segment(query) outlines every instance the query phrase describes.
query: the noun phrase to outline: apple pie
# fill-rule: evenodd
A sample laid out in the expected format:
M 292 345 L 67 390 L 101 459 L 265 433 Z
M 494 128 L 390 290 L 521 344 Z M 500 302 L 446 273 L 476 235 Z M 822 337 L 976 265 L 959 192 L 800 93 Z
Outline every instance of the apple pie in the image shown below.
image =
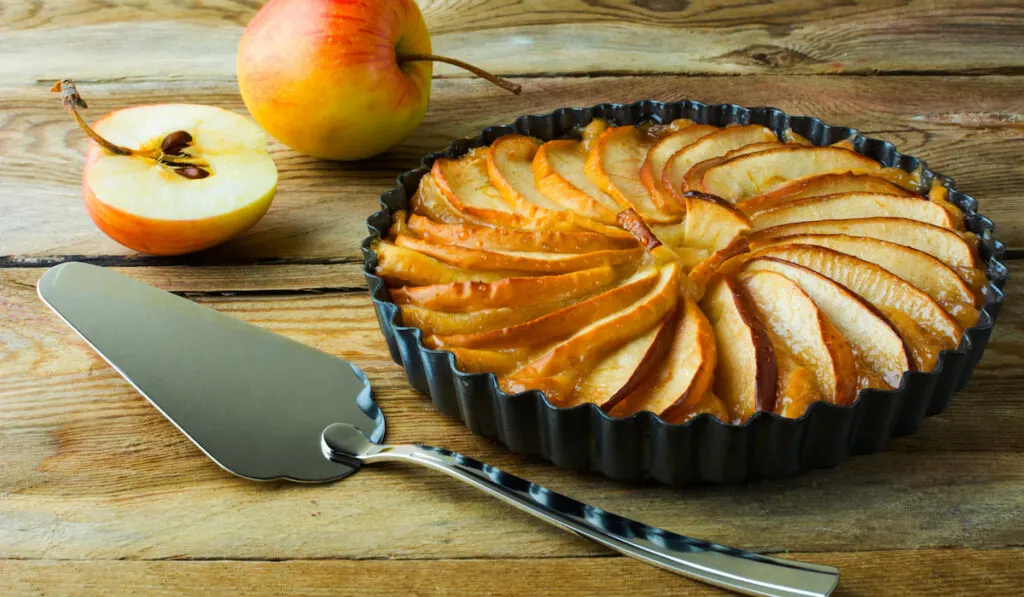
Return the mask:
M 964 216 L 940 184 L 924 190 L 920 175 L 884 165 L 853 150 L 852 140 L 819 147 L 789 130 L 779 133 L 758 124 L 719 127 L 685 120 L 645 126 L 613 126 L 595 119 L 576 138 L 546 141 L 513 133 L 457 158 L 436 160 L 420 181 L 407 210 L 393 212 L 389 231 L 372 245 L 377 257 L 375 273 L 383 280 L 404 324 L 421 329 L 424 346 L 451 352 L 460 371 L 493 373 L 506 393 L 540 390 L 555 407 L 592 403 L 615 418 L 647 410 L 674 424 L 705 414 L 739 425 L 761 410 L 797 419 L 816 401 L 849 406 L 863 388 L 896 389 L 907 371 L 932 371 L 942 350 L 957 349 L 965 330 L 977 323 L 987 280 L 974 235 L 964 230 Z

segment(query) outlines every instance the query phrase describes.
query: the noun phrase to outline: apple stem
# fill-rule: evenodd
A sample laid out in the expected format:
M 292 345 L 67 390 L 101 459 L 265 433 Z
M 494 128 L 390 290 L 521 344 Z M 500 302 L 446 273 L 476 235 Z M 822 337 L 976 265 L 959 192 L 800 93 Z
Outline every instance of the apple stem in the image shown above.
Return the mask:
M 62 102 L 64 107 L 84 133 L 98 144 L 114 154 L 126 156 L 136 154 L 134 150 L 117 145 L 105 139 L 92 129 L 79 113 L 78 108 L 88 108 L 87 104 L 78 92 L 74 82 L 68 78 L 57 82 L 51 89 L 52 92 L 62 92 Z
M 520 94 L 522 90 L 521 85 L 495 75 L 475 66 L 460 60 L 443 56 L 432 54 L 399 54 L 397 58 L 400 65 L 407 62 L 422 61 L 429 61 L 446 63 L 466 70 L 490 82 L 495 85 L 516 95 Z

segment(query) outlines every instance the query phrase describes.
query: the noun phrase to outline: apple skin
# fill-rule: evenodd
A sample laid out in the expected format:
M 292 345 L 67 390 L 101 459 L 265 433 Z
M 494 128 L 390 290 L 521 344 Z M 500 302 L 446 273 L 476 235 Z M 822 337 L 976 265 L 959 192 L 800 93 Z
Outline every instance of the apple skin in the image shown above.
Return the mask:
M 425 60 L 398 65 L 397 54 L 427 54 L 431 52 L 430 36 L 420 10 L 412 0 L 272 0 L 251 19 L 240 41 L 237 63 L 238 82 L 243 100 L 253 118 L 271 135 L 294 150 L 321 158 L 336 160 L 356 160 L 374 156 L 403 141 L 418 125 L 424 116 L 429 99 L 433 63 Z
M 155 219 L 129 213 L 100 201 L 88 186 L 87 179 L 90 167 L 106 151 L 91 139 L 88 146 L 83 174 L 83 198 L 88 213 L 96 225 L 111 238 L 130 249 L 149 254 L 165 256 L 189 253 L 209 248 L 222 243 L 238 235 L 260 220 L 269 208 L 276 192 L 276 187 L 257 201 L 235 211 L 209 218 L 186 220 Z

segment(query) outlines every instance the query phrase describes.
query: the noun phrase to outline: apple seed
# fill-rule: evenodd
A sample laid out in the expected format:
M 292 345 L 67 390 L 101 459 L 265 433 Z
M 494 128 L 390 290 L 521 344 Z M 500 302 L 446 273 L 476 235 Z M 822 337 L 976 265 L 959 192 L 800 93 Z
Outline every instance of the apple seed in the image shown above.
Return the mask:
M 181 155 L 183 149 L 189 146 L 193 142 L 193 137 L 186 131 L 180 130 L 168 134 L 163 140 L 161 144 L 161 149 L 164 154 L 171 155 Z
M 210 172 L 202 168 L 192 165 L 181 167 L 182 168 L 174 168 L 176 173 L 188 179 L 202 179 L 209 176 Z

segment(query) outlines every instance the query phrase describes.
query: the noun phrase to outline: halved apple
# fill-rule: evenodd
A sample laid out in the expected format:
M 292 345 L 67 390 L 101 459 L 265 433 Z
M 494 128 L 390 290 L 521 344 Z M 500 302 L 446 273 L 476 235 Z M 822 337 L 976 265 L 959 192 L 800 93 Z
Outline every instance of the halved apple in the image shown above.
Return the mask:
M 745 213 L 749 215 L 761 210 L 768 209 L 784 203 L 801 199 L 852 192 L 879 193 L 912 197 L 920 196 L 881 177 L 865 174 L 857 174 L 847 171 L 812 175 L 798 178 L 790 181 L 765 194 L 754 197 L 740 204 L 739 208 Z
M 87 212 L 103 232 L 126 247 L 153 255 L 175 255 L 202 250 L 222 243 L 240 234 L 262 218 L 275 196 L 278 179 L 277 169 L 266 148 L 266 135 L 247 118 L 219 107 L 188 104 L 155 104 L 123 109 L 110 113 L 93 124 L 94 132 L 112 143 L 141 151 L 138 155 L 116 155 L 90 140 L 82 180 L 82 193 Z M 188 133 L 188 153 L 177 160 L 160 152 L 161 143 L 179 130 Z M 186 161 L 205 164 L 201 169 L 179 163 Z M 190 169 L 197 174 L 192 177 L 182 173 Z
M 751 216 L 752 228 L 756 230 L 797 222 L 824 220 L 842 220 L 879 217 L 904 218 L 923 222 L 947 228 L 953 228 L 954 224 L 948 211 L 939 205 L 923 198 L 874 193 L 851 192 L 796 200 L 768 209 L 759 211 Z
M 688 190 L 683 188 L 686 174 L 699 163 L 724 156 L 731 151 L 753 144 L 779 142 L 775 134 L 769 129 L 760 125 L 731 126 L 713 132 L 680 148 L 665 161 L 660 181 L 664 188 L 679 193 Z
M 732 203 L 738 204 L 748 199 L 768 192 L 790 180 L 811 175 L 853 170 L 864 172 L 880 171 L 882 166 L 872 159 L 852 151 L 834 147 L 785 147 L 740 156 L 708 169 L 702 177 L 700 190 L 716 195 Z
M 556 345 L 541 356 L 512 374 L 510 378 L 534 378 L 550 376 L 568 370 L 579 370 L 592 355 L 603 355 L 611 347 L 618 346 L 655 326 L 676 307 L 679 297 L 679 268 L 674 264 L 668 264 L 658 268 L 654 287 L 639 300 L 589 323 L 570 337 Z
M 799 366 L 808 368 L 814 375 L 818 391 L 824 400 L 832 404 L 849 405 L 856 397 L 856 370 L 850 345 L 808 295 L 796 283 L 777 273 L 769 271 L 747 271 L 740 274 L 739 279 L 751 301 L 759 318 L 774 340 L 776 358 L 784 349 Z M 789 398 L 786 385 L 779 387 L 778 396 L 784 402 Z M 786 416 L 801 416 L 794 413 Z
M 714 382 L 714 393 L 726 404 L 732 422 L 741 423 L 760 410 L 774 411 L 776 397 L 777 367 L 773 347 L 767 333 L 754 314 L 753 309 L 736 280 L 730 277 L 720 277 L 709 288 L 700 304 L 714 331 L 716 342 L 723 350 L 719 349 Z
M 574 300 L 608 288 L 620 278 L 619 269 L 607 265 L 558 275 L 545 276 L 504 278 L 490 282 L 454 282 L 433 284 L 424 286 L 405 286 L 389 289 L 391 301 L 399 305 L 412 305 L 440 311 L 455 312 L 468 312 L 479 309 L 510 308 L 524 308 L 536 303 L 544 303 L 559 300 Z
M 533 159 L 532 166 L 536 187 L 544 196 L 567 209 L 584 216 L 606 224 L 615 224 L 616 215 L 622 208 L 617 202 L 598 187 L 585 173 L 585 167 L 588 151 L 582 142 L 571 140 L 555 140 L 542 144 Z
M 793 223 L 760 230 L 751 234 L 749 238 L 752 243 L 788 236 L 811 234 L 841 234 L 874 238 L 914 248 L 933 256 L 952 268 L 974 288 L 980 288 L 974 284 L 980 279 L 972 271 L 980 271 L 981 263 L 971 242 L 955 231 L 916 221 L 900 218 L 864 218 L 847 220 L 825 220 Z
M 670 422 L 684 417 L 710 390 L 717 361 L 717 350 L 714 333 L 710 323 L 693 300 L 686 297 L 670 324 L 672 331 L 672 340 L 667 352 L 658 362 L 657 368 L 650 372 L 646 379 L 621 401 L 606 408 L 612 416 L 620 417 L 644 410 L 654 412 Z
M 956 348 L 960 340 L 962 329 L 958 322 L 932 298 L 901 278 L 872 263 L 822 247 L 807 245 L 783 245 L 758 251 L 755 255 L 776 258 L 804 266 L 841 284 L 878 309 L 895 325 L 912 351 L 918 370 L 929 371 L 933 369 L 939 350 Z
M 769 271 L 781 274 L 794 283 L 805 293 L 849 342 L 858 367 L 869 370 L 872 375 L 859 375 L 869 382 L 872 377 L 880 378 L 885 384 L 880 386 L 869 383 L 858 384 L 859 387 L 897 388 L 904 371 L 913 370 L 913 364 L 903 339 L 894 327 L 882 314 L 841 285 L 830 279 L 800 265 L 770 257 L 759 257 L 749 260 L 743 267 L 743 272 Z
M 550 199 L 537 189 L 535 182 L 532 163 L 540 145 L 535 139 L 521 135 L 506 135 L 494 141 L 488 149 L 486 162 L 488 175 L 492 183 L 517 214 L 532 218 L 549 219 L 559 217 L 569 220 L 578 228 L 598 232 L 612 238 L 629 238 L 621 229 L 588 219 L 568 210 L 559 203 Z
M 669 213 L 676 212 L 681 213 L 683 209 L 682 205 L 674 199 L 674 195 L 669 187 L 663 186 L 663 173 L 667 162 L 680 150 L 720 129 L 716 126 L 703 124 L 693 124 L 674 133 L 665 136 L 651 147 L 640 169 L 639 176 L 640 180 L 659 209 Z
M 397 236 L 394 241 L 395 245 L 413 250 L 452 266 L 481 271 L 551 273 L 563 273 L 607 265 L 617 265 L 638 260 L 643 254 L 644 249 L 639 246 L 629 249 L 603 250 L 574 254 L 567 254 L 540 252 L 494 251 L 479 250 L 449 245 L 435 244 L 425 240 L 409 236 Z
M 639 300 L 654 288 L 660 278 L 658 269 L 650 268 L 635 274 L 616 287 L 547 315 L 519 325 L 492 331 L 440 337 L 429 337 L 424 341 L 434 348 L 445 348 L 456 346 L 475 348 L 511 348 L 531 346 L 536 347 L 567 337 L 593 322 L 625 308 Z
M 634 126 L 620 126 L 606 129 L 589 152 L 585 168 L 587 174 L 598 187 L 613 198 L 624 209 L 633 208 L 647 220 L 653 223 L 666 223 L 680 221 L 679 215 L 669 215 L 661 212 L 639 178 L 639 170 L 654 140 Z
M 594 232 L 569 232 L 549 230 L 526 230 L 510 228 L 500 228 L 471 224 L 451 224 L 439 223 L 429 218 L 413 214 L 405 222 L 405 230 L 392 232 L 390 236 L 394 237 L 400 234 L 411 234 L 436 244 L 447 244 L 466 248 L 490 250 L 562 253 L 585 253 L 595 251 L 621 249 L 635 247 L 638 243 L 630 236 L 610 236 Z

